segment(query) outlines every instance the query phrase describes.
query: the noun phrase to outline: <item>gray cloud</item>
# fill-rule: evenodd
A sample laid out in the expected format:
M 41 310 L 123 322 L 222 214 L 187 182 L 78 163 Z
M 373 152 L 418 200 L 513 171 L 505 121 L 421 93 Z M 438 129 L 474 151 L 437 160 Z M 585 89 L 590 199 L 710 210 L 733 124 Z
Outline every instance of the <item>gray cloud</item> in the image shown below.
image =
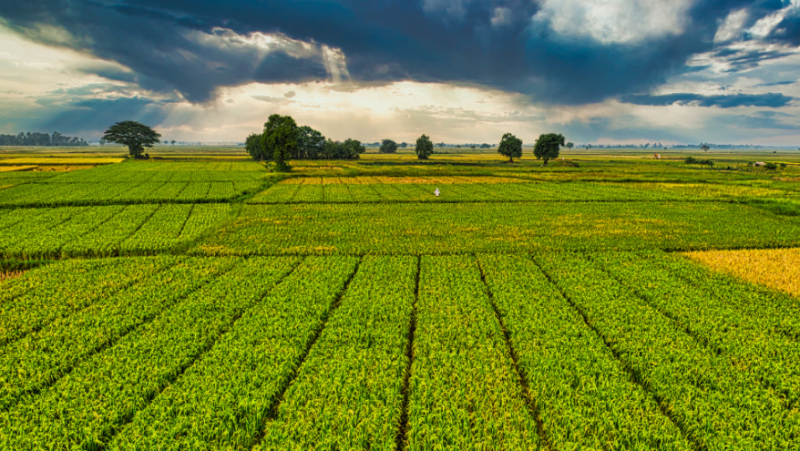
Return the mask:
M 677 93 L 664 95 L 628 95 L 620 97 L 620 102 L 641 105 L 656 106 L 679 105 L 686 105 L 706 107 L 733 108 L 743 106 L 750 106 L 776 108 L 787 105 L 794 98 L 778 93 L 756 94 L 743 94 L 717 95 L 706 96 L 698 94 L 684 93 Z

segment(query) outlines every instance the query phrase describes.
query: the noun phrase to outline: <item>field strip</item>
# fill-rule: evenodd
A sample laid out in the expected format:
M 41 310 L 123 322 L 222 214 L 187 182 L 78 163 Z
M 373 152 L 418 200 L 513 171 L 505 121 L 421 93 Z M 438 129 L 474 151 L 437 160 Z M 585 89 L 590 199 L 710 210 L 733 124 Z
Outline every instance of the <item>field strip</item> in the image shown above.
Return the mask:
M 60 245 L 57 245 L 54 251 L 58 255 L 65 244 L 73 239 L 79 239 L 93 233 L 124 210 L 125 206 L 114 206 L 109 208 L 110 214 L 104 217 L 91 218 L 97 222 L 90 222 L 92 223 L 78 225 L 76 232 L 62 239 Z
M 408 366 L 406 349 L 410 333 L 418 259 L 414 257 L 364 257 L 338 308 L 333 313 L 275 412 L 267 422 L 263 438 L 255 449 L 262 450 L 306 449 L 393 449 L 396 444 L 402 415 L 404 374 Z
M 662 412 L 657 403 L 616 358 L 602 340 L 529 257 L 520 255 L 507 256 L 479 255 L 479 259 L 491 297 L 515 355 L 521 376 L 526 381 L 530 397 L 538 415 L 544 437 L 557 450 L 567 443 L 579 449 L 623 448 L 675 450 L 690 450 L 692 446 L 672 420 Z
M 166 268 L 168 260 L 153 258 L 132 261 L 118 260 L 103 260 L 96 263 L 91 262 L 83 268 L 85 272 L 67 272 L 62 275 L 59 297 L 51 297 L 49 293 L 40 293 L 34 290 L 23 296 L 15 299 L 13 303 L 6 302 L 0 305 L 0 346 L 4 346 L 28 334 L 39 330 L 46 325 L 57 319 L 71 314 L 82 309 L 96 301 L 102 296 L 106 296 L 139 282 Z
M 396 437 L 396 451 L 406 451 L 408 442 L 409 405 L 410 397 L 410 380 L 413 362 L 414 362 L 414 347 L 416 332 L 418 300 L 419 298 L 419 286 L 421 267 L 421 257 L 416 256 L 416 269 L 414 285 L 413 301 L 409 321 L 408 335 L 405 350 L 406 366 L 404 370 L 402 390 L 402 398 L 400 422 Z
M 530 414 L 500 327 L 481 279 L 480 271 L 473 256 L 433 257 L 423 256 L 422 260 L 409 397 L 408 449 L 434 449 L 444 442 L 453 449 L 473 449 L 477 443 L 504 449 L 535 449 L 541 444 L 535 420 Z
M 25 234 L 21 236 L 14 234 L 0 234 L 0 253 L 7 256 L 11 256 L 15 254 L 8 249 L 15 245 L 21 238 L 35 236 L 46 233 L 47 231 L 66 223 L 72 219 L 74 215 L 84 214 L 88 211 L 86 207 L 74 207 L 76 208 L 65 209 L 60 211 L 53 215 L 48 215 L 35 222 L 33 225 L 24 229 Z
M 630 254 L 597 254 L 593 258 L 601 267 L 674 322 L 701 343 L 728 357 L 732 365 L 754 384 L 760 384 L 786 398 L 785 408 L 791 408 L 800 398 L 800 344 L 795 337 L 788 337 L 777 332 L 786 317 L 780 313 L 771 312 L 766 304 L 758 314 L 745 314 L 724 298 L 715 296 L 715 286 L 698 287 L 687 283 L 652 261 Z
M 272 289 L 264 299 L 246 312 L 214 346 L 198 360 L 178 379 L 148 406 L 136 413 L 132 420 L 109 444 L 108 449 L 157 449 L 166 446 L 190 449 L 195 444 L 203 442 L 219 449 L 248 449 L 261 434 L 264 423 L 295 376 L 338 303 L 358 269 L 358 259 L 310 257 Z
M 749 449 L 749 443 L 761 443 L 761 449 L 788 449 L 795 440 L 794 434 L 800 425 L 797 412 L 788 412 L 777 395 L 742 377 L 727 359 L 701 345 L 666 317 L 580 255 L 579 254 L 536 254 L 536 261 L 624 364 L 632 370 L 640 384 L 647 388 L 688 437 L 702 449 Z
M 131 205 L 126 207 L 107 222 L 93 235 L 84 235 L 67 242 L 60 247 L 60 256 L 64 257 L 77 256 L 109 256 L 114 254 L 109 249 L 124 241 L 134 233 L 135 229 L 139 228 L 144 221 L 162 207 L 161 205 L 147 205 L 135 206 Z
M 168 251 L 179 241 L 179 237 L 197 204 L 189 205 L 171 205 L 167 207 L 158 209 L 134 234 L 119 243 L 119 255 L 127 255 L 141 253 L 159 253 Z
M 39 209 L 35 210 L 15 208 L 0 216 L 0 231 L 7 229 L 31 220 L 47 212 L 47 209 Z
M 6 410 L 21 397 L 36 393 L 55 383 L 82 361 L 107 348 L 136 328 L 151 321 L 164 309 L 168 309 L 228 270 L 235 262 L 234 258 L 221 259 L 181 258 L 173 257 L 173 266 L 140 283 L 131 286 L 112 295 L 103 297 L 83 310 L 58 320 L 0 350 L 0 410 Z
M 476 260 L 481 273 L 481 279 L 484 284 L 487 293 L 497 320 L 503 333 L 503 337 L 513 364 L 513 367 L 522 389 L 522 393 L 530 414 L 535 420 L 537 429 L 537 433 L 545 450 L 550 451 L 553 449 L 551 440 L 545 432 L 539 406 L 534 401 L 531 393 L 530 384 L 527 378 L 527 373 L 521 369 L 519 362 L 519 357 L 511 339 L 507 323 L 500 311 L 491 287 L 486 280 L 486 275 L 485 266 L 476 256 Z
M 298 258 L 277 259 L 239 259 L 234 268 L 223 278 L 195 293 L 174 308 L 165 310 L 155 319 L 125 336 L 111 347 L 82 363 L 37 396 L 21 400 L 10 410 L 0 414 L 0 429 L 5 432 L 0 438 L 0 448 L 30 449 L 43 442 L 56 449 L 103 449 L 118 430 L 133 419 L 136 412 L 146 407 L 177 379 L 231 329 L 244 313 L 262 300 L 265 294 L 297 266 Z

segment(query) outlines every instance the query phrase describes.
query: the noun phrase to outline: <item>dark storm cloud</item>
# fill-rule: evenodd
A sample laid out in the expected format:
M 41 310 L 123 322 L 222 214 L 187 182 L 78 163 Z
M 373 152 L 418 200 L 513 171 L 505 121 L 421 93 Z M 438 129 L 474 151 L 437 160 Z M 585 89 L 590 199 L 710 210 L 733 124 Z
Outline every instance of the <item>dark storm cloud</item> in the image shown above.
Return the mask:
M 627 95 L 620 98 L 620 102 L 639 105 L 656 106 L 679 105 L 689 105 L 705 107 L 731 108 L 745 106 L 751 106 L 777 108 L 787 105 L 793 98 L 779 93 L 715 95 L 707 96 L 697 94 L 685 93 L 674 93 L 676 94 L 658 95 Z
M 168 115 L 169 105 L 164 103 L 145 98 L 133 97 L 129 98 L 105 99 L 76 99 L 69 101 L 56 112 L 31 124 L 33 128 L 45 130 L 53 130 L 57 129 L 65 133 L 88 133 L 103 130 L 113 123 L 125 120 L 134 120 L 148 124 L 161 124 Z
M 690 71 L 685 64 L 693 55 L 714 50 L 713 38 L 719 23 L 733 10 L 748 8 L 750 23 L 789 4 L 784 0 L 700 0 L 690 9 L 682 26 L 683 32 L 621 43 L 601 43 L 589 37 L 561 36 L 553 32 L 545 18 L 535 23 L 530 18 L 539 11 L 540 3 L 527 0 L 318 0 L 272 1 L 106 0 L 94 3 L 72 0 L 4 0 L 0 5 L 0 16 L 15 30 L 34 40 L 52 45 L 64 45 L 128 67 L 135 76 L 111 71 L 95 72 L 112 80 L 133 79 L 145 89 L 163 92 L 176 91 L 194 103 L 213 99 L 215 88 L 252 82 L 304 81 L 329 77 L 323 57 L 294 54 L 290 48 L 277 48 L 267 56 L 248 45 L 218 45 L 218 41 L 192 39 L 190 31 L 213 36 L 221 26 L 243 36 L 252 32 L 281 33 L 290 38 L 338 48 L 346 55 L 349 73 L 355 83 L 380 83 L 398 80 L 434 81 L 475 84 L 531 95 L 537 101 L 561 104 L 585 104 L 632 93 L 646 92 L 664 83 L 669 76 Z M 762 60 L 782 54 L 720 54 L 731 59 L 733 69 L 750 67 Z M 42 25 L 56 26 L 67 30 L 73 38 L 64 42 L 52 37 Z M 781 39 L 791 43 L 792 29 L 788 19 Z

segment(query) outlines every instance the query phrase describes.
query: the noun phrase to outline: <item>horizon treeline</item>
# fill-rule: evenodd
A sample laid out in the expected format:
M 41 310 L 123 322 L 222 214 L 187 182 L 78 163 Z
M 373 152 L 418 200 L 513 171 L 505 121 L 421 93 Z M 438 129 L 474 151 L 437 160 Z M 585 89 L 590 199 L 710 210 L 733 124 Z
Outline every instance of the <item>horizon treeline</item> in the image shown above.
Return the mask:
M 88 142 L 81 138 L 65 136 L 58 132 L 55 132 L 51 135 L 46 133 L 30 132 L 25 133 L 21 132 L 18 135 L 12 135 L 0 134 L 0 146 L 89 146 Z

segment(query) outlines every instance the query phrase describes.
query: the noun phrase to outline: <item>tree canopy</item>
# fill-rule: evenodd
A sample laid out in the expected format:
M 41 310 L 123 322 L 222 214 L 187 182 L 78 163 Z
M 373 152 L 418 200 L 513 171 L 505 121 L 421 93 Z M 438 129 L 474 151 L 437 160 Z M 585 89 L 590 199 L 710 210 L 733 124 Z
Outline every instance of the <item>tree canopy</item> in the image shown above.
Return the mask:
M 312 160 L 321 158 L 324 152 L 325 142 L 325 137 L 318 131 L 308 126 L 303 126 L 298 129 L 298 145 L 296 153 L 292 157 L 296 159 L 312 159 Z
M 298 145 L 298 128 L 295 121 L 292 117 L 273 114 L 269 118 L 264 127 L 264 132 L 261 139 L 262 145 L 268 155 L 270 155 L 276 164 L 276 171 L 283 172 L 290 170 L 288 162 L 297 151 Z
M 416 140 L 416 153 L 419 159 L 428 159 L 431 154 L 433 154 L 433 143 L 427 135 L 424 134 Z
M 565 145 L 565 137 L 561 134 L 549 133 L 540 135 L 534 146 L 534 154 L 537 159 L 544 159 L 544 165 L 548 165 L 548 160 L 558 158 L 561 146 Z
M 278 172 L 289 170 L 288 161 L 292 159 L 358 159 L 360 155 L 367 150 L 358 140 L 347 139 L 344 143 L 327 139 L 318 131 L 308 126 L 298 126 L 292 117 L 274 114 L 269 117 L 262 134 L 251 134 L 245 141 L 245 149 L 254 160 L 275 160 Z
M 398 146 L 396 142 L 390 139 L 383 139 L 381 145 L 379 149 L 379 153 L 388 153 L 392 154 L 397 152 Z
M 253 159 L 258 160 L 268 160 L 272 158 L 272 156 L 266 154 L 266 149 L 262 145 L 261 139 L 263 135 L 253 133 L 246 138 L 245 144 L 245 148 L 248 153 Z
M 513 162 L 514 157 L 521 158 L 522 154 L 522 141 L 514 135 L 510 133 L 505 133 L 502 138 L 498 148 L 498 153 L 507 157 L 509 157 L 509 161 Z
M 106 142 L 112 142 L 124 145 L 128 147 L 130 155 L 136 158 L 141 158 L 145 147 L 150 148 L 155 144 L 160 142 L 161 135 L 148 126 L 142 124 L 134 121 L 124 121 L 114 124 L 105 131 L 102 139 Z

